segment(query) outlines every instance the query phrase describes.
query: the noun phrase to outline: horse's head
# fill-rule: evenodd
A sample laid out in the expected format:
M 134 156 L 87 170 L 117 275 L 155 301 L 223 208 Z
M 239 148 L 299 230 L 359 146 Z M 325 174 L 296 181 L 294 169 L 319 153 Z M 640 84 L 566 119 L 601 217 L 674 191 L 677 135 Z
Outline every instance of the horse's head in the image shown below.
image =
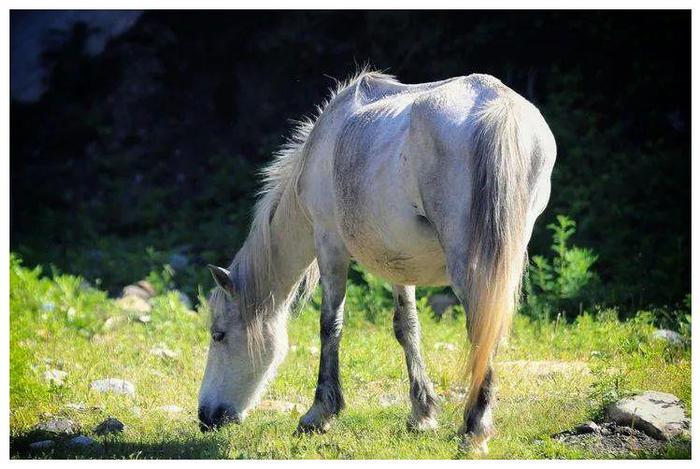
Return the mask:
M 253 322 L 245 319 L 255 315 L 244 314 L 241 297 L 228 270 L 214 266 L 209 267 L 218 286 L 209 298 L 209 307 L 211 312 L 210 343 L 206 367 L 199 394 L 199 412 L 200 428 L 205 431 L 227 423 L 240 423 L 245 417 L 248 411 L 255 405 L 285 354 L 287 349 L 287 335 L 283 318 Z

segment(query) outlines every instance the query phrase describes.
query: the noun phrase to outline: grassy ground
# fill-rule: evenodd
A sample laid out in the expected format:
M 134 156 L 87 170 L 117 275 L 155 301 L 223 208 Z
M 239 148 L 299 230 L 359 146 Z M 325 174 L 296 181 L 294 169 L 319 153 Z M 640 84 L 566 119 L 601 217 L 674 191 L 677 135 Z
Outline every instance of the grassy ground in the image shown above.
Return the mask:
M 390 310 L 363 311 L 362 293 L 351 287 L 341 354 L 341 372 L 348 406 L 326 435 L 293 436 L 300 413 L 254 410 L 244 424 L 205 434 L 198 431 L 196 397 L 203 371 L 208 338 L 205 313 L 186 310 L 172 292 L 156 297 L 149 324 L 118 308 L 104 293 L 86 286 L 78 278 L 67 276 L 46 278 L 13 262 L 11 269 L 10 437 L 12 457 L 205 458 L 422 458 L 439 459 L 468 458 L 472 455 L 459 451 L 455 436 L 462 414 L 460 399 L 453 398 L 461 383 L 456 370 L 464 335 L 464 314 L 435 321 L 424 297 L 419 303 L 424 336 L 423 343 L 429 374 L 443 399 L 438 432 L 418 435 L 408 432 L 405 424 L 409 411 L 407 375 L 401 349 L 392 335 Z M 589 419 L 599 418 L 607 402 L 636 391 L 652 389 L 674 393 L 691 409 L 690 349 L 672 348 L 652 339 L 651 315 L 641 313 L 634 319 L 621 323 L 611 311 L 594 316 L 583 314 L 574 324 L 534 322 L 518 315 L 509 342 L 500 350 L 498 400 L 495 416 L 498 433 L 490 444 L 491 458 L 579 458 L 604 457 L 557 443 L 549 436 Z M 310 405 L 313 396 L 318 360 L 313 351 L 318 345 L 318 307 L 314 301 L 290 321 L 290 352 L 266 398 Z M 40 438 L 31 428 L 47 416 L 68 416 L 80 425 L 83 433 L 101 442 L 99 449 L 70 449 L 61 441 L 46 453 L 30 451 L 27 444 Z M 136 385 L 135 397 L 99 394 L 89 388 L 92 380 L 109 377 L 125 378 Z M 92 432 L 95 426 L 109 415 L 127 424 L 124 433 L 101 438 Z M 660 454 L 641 454 L 637 457 L 689 457 L 691 447 L 686 439 L 674 443 Z M 556 369 L 532 370 L 519 360 L 575 362 Z M 63 386 L 50 385 L 42 376 L 47 369 L 59 369 L 68 373 Z M 162 345 L 178 353 L 175 358 L 159 358 L 149 351 Z M 159 407 L 176 404 L 184 411 L 170 415 Z M 85 403 L 86 410 L 71 410 L 68 403 Z

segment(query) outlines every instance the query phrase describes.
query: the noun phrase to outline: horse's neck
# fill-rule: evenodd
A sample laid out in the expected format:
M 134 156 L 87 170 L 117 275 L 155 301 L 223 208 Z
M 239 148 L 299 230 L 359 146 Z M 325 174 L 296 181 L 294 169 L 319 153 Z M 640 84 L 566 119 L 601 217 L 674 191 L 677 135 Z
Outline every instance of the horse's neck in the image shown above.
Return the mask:
M 285 194 L 275 212 L 270 224 L 271 263 L 274 274 L 271 280 L 270 289 L 277 305 L 282 305 L 294 293 L 293 289 L 309 266 L 315 259 L 315 254 L 312 225 L 296 200 Z

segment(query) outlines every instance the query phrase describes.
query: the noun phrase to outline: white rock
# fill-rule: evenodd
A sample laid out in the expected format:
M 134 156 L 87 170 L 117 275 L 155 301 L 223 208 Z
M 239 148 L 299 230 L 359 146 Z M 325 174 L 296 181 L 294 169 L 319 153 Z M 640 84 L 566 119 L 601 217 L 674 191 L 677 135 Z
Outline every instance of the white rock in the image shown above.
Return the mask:
M 44 372 L 44 379 L 51 384 L 58 386 L 62 386 L 64 384 L 64 380 L 67 376 L 67 372 L 61 370 L 53 369 L 49 369 Z
M 34 442 L 29 445 L 29 448 L 33 450 L 45 450 L 51 448 L 55 446 L 55 442 L 52 440 L 43 440 L 35 442 Z
M 150 315 L 139 315 L 137 319 L 138 319 L 138 321 L 145 324 L 150 323 L 152 318 L 151 317 Z
M 674 331 L 664 329 L 660 329 L 653 332 L 652 338 L 656 340 L 663 340 L 670 344 L 675 345 L 681 345 L 685 342 L 683 337 L 678 333 Z
M 667 440 L 689 429 L 690 422 L 680 401 L 675 395 L 654 391 L 649 391 L 619 401 L 609 406 L 607 410 L 608 419 L 620 425 L 628 426 L 639 429 L 656 439 Z
M 95 390 L 95 391 L 104 393 L 109 392 L 120 394 L 135 395 L 136 390 L 134 384 L 126 380 L 115 378 L 109 378 L 105 379 L 97 380 L 91 383 L 91 389 Z

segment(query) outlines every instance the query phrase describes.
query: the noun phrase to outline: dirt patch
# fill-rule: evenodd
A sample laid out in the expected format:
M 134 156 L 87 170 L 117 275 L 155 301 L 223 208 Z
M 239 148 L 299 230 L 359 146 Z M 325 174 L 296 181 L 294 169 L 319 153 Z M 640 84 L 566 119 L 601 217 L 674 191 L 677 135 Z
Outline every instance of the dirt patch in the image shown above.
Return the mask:
M 641 453 L 651 453 L 659 451 L 664 448 L 665 442 L 653 438 L 642 431 L 625 426 L 620 426 L 613 422 L 597 424 L 590 422 L 574 429 L 553 435 L 553 439 L 568 445 L 579 447 L 600 455 L 620 457 L 631 456 L 637 456 Z

